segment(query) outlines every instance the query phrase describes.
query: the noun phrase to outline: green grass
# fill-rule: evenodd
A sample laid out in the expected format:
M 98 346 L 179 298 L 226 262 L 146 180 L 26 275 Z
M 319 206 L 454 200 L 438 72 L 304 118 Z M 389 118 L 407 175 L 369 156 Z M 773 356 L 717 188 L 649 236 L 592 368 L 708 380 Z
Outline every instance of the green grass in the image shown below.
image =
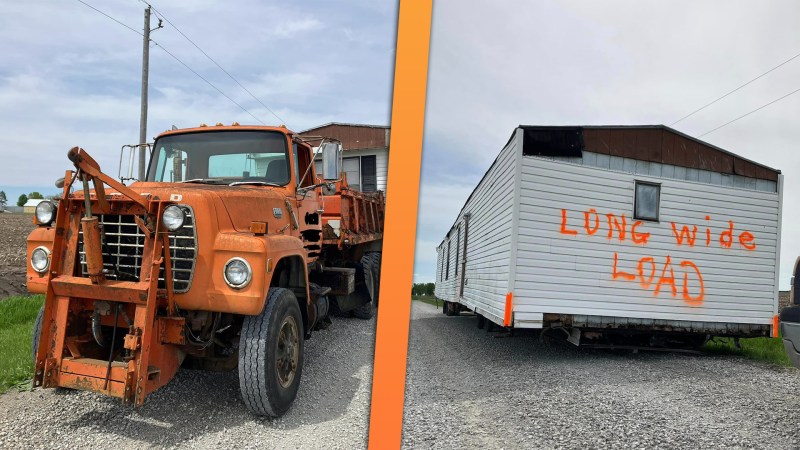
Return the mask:
M 787 367 L 792 367 L 792 364 L 785 352 L 783 342 L 781 338 L 771 338 L 762 337 L 758 338 L 740 338 L 741 349 L 735 349 L 733 338 L 716 338 L 705 345 L 702 349 L 709 353 L 716 354 L 735 355 L 758 361 L 765 362 Z M 412 296 L 412 300 L 426 303 L 436 306 L 441 306 L 442 301 L 433 296 Z
M 441 306 L 442 301 L 437 299 L 435 296 L 416 296 L 412 295 L 412 300 L 415 301 L 419 301 L 435 306 Z
M 761 337 L 757 338 L 744 338 L 740 339 L 741 349 L 735 349 L 733 338 L 717 338 L 709 342 L 704 346 L 704 350 L 710 353 L 733 355 L 737 355 L 754 360 L 771 363 L 782 366 L 791 367 L 792 364 L 785 352 L 784 345 L 781 338 L 774 338 Z
M 33 361 L 31 353 L 32 330 L 37 315 L 45 299 L 41 296 L 26 296 L 10 297 L 0 301 L 0 394 L 14 387 L 19 386 L 30 380 L 33 372 Z

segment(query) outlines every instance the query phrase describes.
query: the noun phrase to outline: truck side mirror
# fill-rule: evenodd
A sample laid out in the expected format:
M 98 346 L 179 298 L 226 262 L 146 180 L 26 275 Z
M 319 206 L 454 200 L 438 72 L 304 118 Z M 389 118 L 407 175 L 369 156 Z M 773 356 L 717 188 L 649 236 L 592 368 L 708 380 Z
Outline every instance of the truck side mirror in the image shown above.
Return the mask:
M 322 162 L 322 175 L 325 180 L 334 180 L 338 179 L 341 172 L 341 158 L 342 148 L 340 143 L 336 142 L 325 142 L 321 144 Z
M 138 178 L 138 156 L 139 152 L 146 152 L 144 160 L 149 161 L 152 153 L 151 144 L 135 144 L 131 145 L 122 145 L 120 152 L 119 170 L 118 177 L 123 183 L 128 180 L 139 181 Z

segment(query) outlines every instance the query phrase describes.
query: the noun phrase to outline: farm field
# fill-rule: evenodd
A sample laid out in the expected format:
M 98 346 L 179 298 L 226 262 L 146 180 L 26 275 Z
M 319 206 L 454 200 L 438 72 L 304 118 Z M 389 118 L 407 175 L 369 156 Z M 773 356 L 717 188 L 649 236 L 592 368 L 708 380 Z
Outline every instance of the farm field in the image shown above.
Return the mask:
M 29 233 L 34 227 L 31 215 L 23 214 L 0 213 L 0 301 L 10 296 L 27 294 L 25 277 L 26 273 L 26 240 Z

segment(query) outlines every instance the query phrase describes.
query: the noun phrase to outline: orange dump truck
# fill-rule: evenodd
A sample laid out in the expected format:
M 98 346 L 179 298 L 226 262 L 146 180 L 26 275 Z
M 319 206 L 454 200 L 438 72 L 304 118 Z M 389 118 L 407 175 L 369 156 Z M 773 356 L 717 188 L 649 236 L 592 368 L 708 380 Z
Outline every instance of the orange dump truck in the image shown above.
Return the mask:
M 327 138 L 302 138 L 285 127 L 218 125 L 162 132 L 153 144 L 146 179 L 126 186 L 105 174 L 85 150 L 75 147 L 67 154 L 74 167 L 64 177 L 62 198 L 58 203 L 42 202 L 35 212 L 36 229 L 28 236 L 28 291 L 47 295 L 34 330 L 34 386 L 84 389 L 119 398 L 126 404 L 141 405 L 150 393 L 169 382 L 182 364 L 209 370 L 232 370 L 238 367 L 241 394 L 247 407 L 257 415 L 279 416 L 288 410 L 296 395 L 302 373 L 304 340 L 331 323 L 330 314 L 351 314 L 364 319 L 371 318 L 377 305 L 384 209 L 383 193 L 363 193 L 350 189 L 341 167 L 341 143 Z M 323 169 L 319 173 L 313 158 L 322 153 Z

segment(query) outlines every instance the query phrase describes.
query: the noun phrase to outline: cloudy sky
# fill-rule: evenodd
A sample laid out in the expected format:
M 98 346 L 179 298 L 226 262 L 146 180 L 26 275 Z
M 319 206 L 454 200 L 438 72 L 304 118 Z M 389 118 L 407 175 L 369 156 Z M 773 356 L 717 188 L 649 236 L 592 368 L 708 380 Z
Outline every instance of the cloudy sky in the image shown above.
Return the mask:
M 468 196 L 518 124 L 565 125 L 600 124 L 663 124 L 667 125 L 800 52 L 800 34 L 796 33 L 800 10 L 800 1 L 703 1 L 607 0 L 602 2 L 541 0 L 536 2 L 518 1 L 473 2 L 469 7 L 458 1 L 439 1 L 434 3 L 415 271 L 415 282 L 434 281 L 436 248 Z M 781 289 L 788 289 L 791 267 L 800 250 L 800 209 L 793 204 L 800 195 L 800 128 L 797 124 L 800 107 L 800 93 L 796 94 L 702 138 L 708 142 L 784 172 L 785 182 L 781 261 Z M 673 127 L 695 137 L 800 87 L 800 57 L 743 89 Z
M 51 183 L 67 169 L 66 151 L 76 144 L 88 150 L 107 172 L 116 173 L 120 145 L 138 142 L 142 37 L 75 1 L 42 0 L 34 2 L 5 2 L 0 20 L 0 143 L 0 187 L 14 204 L 19 193 L 39 190 L 46 194 L 55 191 Z M 279 115 L 291 129 L 300 130 L 333 121 L 378 124 L 389 124 L 397 5 L 394 1 L 353 0 L 334 4 L 326 1 L 283 2 L 256 0 L 232 1 L 187 0 L 153 1 L 152 5 Z M 202 123 L 255 123 L 254 119 L 158 48 L 151 48 L 149 138 L 174 126 L 187 127 Z M 150 36 L 267 124 L 281 123 L 240 88 L 166 22 L 165 27 Z M 142 29 L 144 4 L 136 0 L 84 0 L 138 31 Z

